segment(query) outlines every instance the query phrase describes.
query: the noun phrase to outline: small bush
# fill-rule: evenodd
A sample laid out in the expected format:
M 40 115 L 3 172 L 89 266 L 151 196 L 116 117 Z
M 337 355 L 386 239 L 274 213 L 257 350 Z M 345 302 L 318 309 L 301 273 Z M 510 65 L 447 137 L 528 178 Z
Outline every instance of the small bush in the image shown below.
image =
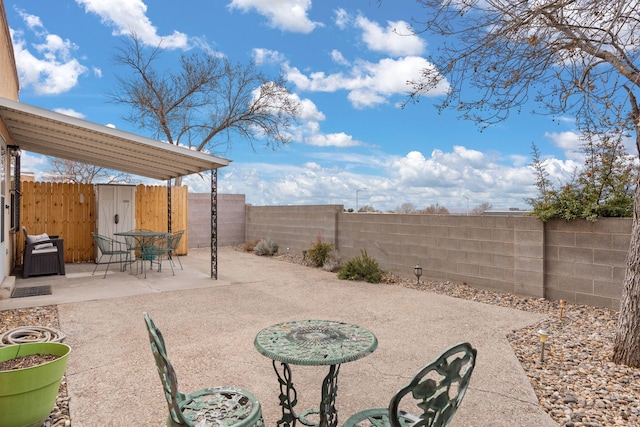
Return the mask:
M 278 252 L 278 245 L 270 239 L 262 239 L 254 246 L 253 251 L 256 255 L 265 256 L 272 256 Z
M 328 258 L 322 266 L 321 268 L 326 271 L 331 272 L 333 272 L 340 268 L 340 257 L 337 250 L 334 249 L 330 254 Z
M 330 259 L 334 246 L 332 243 L 324 242 L 323 243 L 320 238 L 318 240 L 312 248 L 306 251 L 305 258 L 306 261 L 315 267 L 323 267 Z
M 255 247 L 260 241 L 260 239 L 254 239 L 254 240 L 247 242 L 245 242 L 242 246 L 245 252 L 253 252 L 253 251 Z
M 369 256 L 365 250 L 362 250 L 360 256 L 356 257 L 349 261 L 342 267 L 338 273 L 338 278 L 345 280 L 350 280 L 365 281 L 371 283 L 380 283 L 384 273 L 380 268 L 376 260 Z

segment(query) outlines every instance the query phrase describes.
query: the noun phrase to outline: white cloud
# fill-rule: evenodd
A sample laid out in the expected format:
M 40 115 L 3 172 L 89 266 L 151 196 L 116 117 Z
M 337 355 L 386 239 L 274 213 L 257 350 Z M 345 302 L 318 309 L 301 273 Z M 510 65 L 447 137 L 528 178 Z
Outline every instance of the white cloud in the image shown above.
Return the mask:
M 331 50 L 331 55 L 332 61 L 340 65 L 349 65 L 349 61 L 345 59 L 341 52 L 335 49 Z
M 285 56 L 280 52 L 273 50 L 266 49 L 262 48 L 253 48 L 253 56 L 254 60 L 257 65 L 270 64 L 277 64 L 281 63 L 285 61 Z
M 300 33 L 311 33 L 319 23 L 311 21 L 307 15 L 308 11 L 311 7 L 311 0 L 280 0 L 276 1 L 270 0 L 232 0 L 228 6 L 231 9 L 238 9 L 245 13 L 253 10 L 269 19 L 269 26 L 285 31 Z
M 43 42 L 33 45 L 34 53 L 29 50 L 21 32 L 15 31 L 10 31 L 13 42 L 14 54 L 18 71 L 21 88 L 32 87 L 37 94 L 60 94 L 68 91 L 77 85 L 79 77 L 87 72 L 87 68 L 72 56 L 77 46 L 69 40 L 53 34 L 48 34 L 42 26 L 38 24 L 38 32 L 36 36 Z M 31 26 L 34 20 L 32 16 L 27 14 L 29 21 Z
M 302 91 L 335 92 L 339 90 L 349 91 L 348 98 L 356 108 L 371 107 L 386 102 L 392 95 L 407 95 L 409 88 L 406 82 L 417 78 L 422 69 L 434 67 L 422 57 L 409 56 L 404 58 L 394 59 L 383 59 L 376 63 L 360 60 L 355 63 L 348 74 L 338 73 L 328 75 L 323 72 L 313 72 L 308 75 L 303 74 L 300 70 L 294 67 L 285 66 L 288 81 Z M 438 87 L 430 91 L 427 95 L 436 96 L 446 93 L 449 87 L 447 81 L 443 80 Z
M 413 151 L 403 156 L 358 155 L 345 151 L 337 154 L 330 152 L 312 154 L 319 161 L 309 161 L 302 165 L 250 163 L 233 162 L 229 167 L 220 170 L 219 191 L 226 193 L 246 194 L 247 202 L 257 205 L 322 204 L 328 203 L 343 204 L 346 208 L 355 207 L 356 189 L 367 188 L 359 193 L 359 206 L 369 205 L 383 211 L 392 210 L 404 203 L 411 203 L 419 209 L 437 203 L 453 211 L 463 212 L 467 202 L 464 196 L 469 197 L 469 206 L 473 207 L 485 202 L 492 204 L 494 209 L 506 209 L 510 207 L 529 208 L 524 199 L 536 196 L 533 170 L 518 158 L 512 163 L 499 163 L 498 156 L 456 145 L 451 151 L 435 150 L 427 157 L 419 151 Z M 549 159 L 547 165 L 551 180 L 555 183 L 566 181 L 578 163 L 569 160 Z M 206 178 L 200 185 L 203 192 L 209 191 Z
M 45 156 L 33 153 L 27 151 L 23 151 L 20 157 L 21 161 L 21 172 L 32 172 L 36 175 L 36 179 L 38 179 L 37 174 L 40 172 L 50 168 L 50 164 L 48 158 Z
M 40 18 L 40 17 L 33 15 L 29 14 L 22 10 L 16 10 L 25 23 L 29 29 L 35 32 L 40 31 L 46 31 Z
M 359 16 L 356 20 L 356 26 L 362 30 L 362 39 L 370 50 L 377 52 L 381 52 L 395 56 L 420 55 L 425 51 L 426 45 L 425 41 L 413 33 L 409 24 L 404 21 L 387 21 L 387 28 L 383 28 L 377 23 L 369 20 L 363 16 Z
M 348 135 L 343 132 L 327 134 L 318 134 L 312 135 L 307 138 L 307 142 L 311 145 L 318 146 L 324 146 L 347 147 L 361 145 L 362 143 L 353 139 L 352 136 Z
M 341 8 L 337 8 L 339 9 L 334 10 L 334 17 L 335 15 L 334 21 L 337 27 L 344 30 L 350 21 L 350 18 L 348 14 L 345 9 Z
M 76 111 L 72 109 L 66 108 L 54 108 L 53 111 L 70 116 L 75 118 L 84 119 L 86 116 L 82 113 Z
M 563 132 L 547 132 L 543 135 L 551 141 L 554 145 L 563 150 L 566 158 L 577 161 L 582 162 L 584 158 L 581 148 L 582 144 L 579 133 L 571 131 L 567 131 Z
M 311 100 L 307 99 L 300 100 L 298 96 L 295 95 L 297 99 L 301 106 L 300 117 L 299 115 L 300 120 L 307 122 L 310 121 L 322 121 L 326 118 L 324 114 L 317 109 L 317 107 Z
M 439 203 L 445 205 L 449 204 L 454 205 L 458 203 L 455 199 L 467 194 L 473 206 L 486 202 L 491 203 L 496 200 L 500 200 L 509 205 L 526 208 L 523 204 L 526 198 L 534 197 L 537 192 L 534 186 L 534 171 L 518 157 L 510 164 L 502 164 L 488 154 L 456 145 L 451 153 L 436 149 L 428 159 L 420 152 L 414 151 L 392 161 L 389 176 L 396 176 L 401 186 L 405 188 L 405 193 L 410 188 L 423 189 L 433 195 L 438 195 Z M 567 181 L 578 164 L 571 160 L 562 161 L 557 159 L 549 159 L 546 164 L 550 180 L 555 184 Z
M 140 39 L 144 43 L 151 46 L 160 46 L 170 49 L 182 48 L 183 49 L 188 48 L 188 38 L 186 34 L 176 31 L 169 35 L 161 36 L 157 33 L 157 29 L 146 15 L 147 7 L 143 1 L 139 0 L 76 0 L 77 4 L 84 7 L 85 12 L 97 14 L 105 24 L 115 27 L 114 35 L 128 35 L 134 32 Z
M 309 99 L 300 99 L 297 94 L 290 95 L 300 104 L 301 108 L 298 118 L 299 124 L 291 130 L 291 134 L 294 141 L 316 146 L 329 147 L 327 146 L 342 147 L 351 147 L 363 144 L 362 142 L 355 140 L 352 136 L 342 132 L 326 134 L 322 133 L 320 123 L 326 119 L 325 114 L 318 110 L 317 106 Z

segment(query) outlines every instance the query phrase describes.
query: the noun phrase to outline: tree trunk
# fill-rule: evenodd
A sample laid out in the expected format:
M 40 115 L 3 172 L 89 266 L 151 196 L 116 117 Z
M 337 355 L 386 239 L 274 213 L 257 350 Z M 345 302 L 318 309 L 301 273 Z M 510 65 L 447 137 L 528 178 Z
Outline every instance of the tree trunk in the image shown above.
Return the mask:
M 633 219 L 630 245 L 627 257 L 627 269 L 623 285 L 617 333 L 614 342 L 614 347 L 612 359 L 614 363 L 622 364 L 634 367 L 640 367 L 640 185 L 636 184 L 634 214 Z

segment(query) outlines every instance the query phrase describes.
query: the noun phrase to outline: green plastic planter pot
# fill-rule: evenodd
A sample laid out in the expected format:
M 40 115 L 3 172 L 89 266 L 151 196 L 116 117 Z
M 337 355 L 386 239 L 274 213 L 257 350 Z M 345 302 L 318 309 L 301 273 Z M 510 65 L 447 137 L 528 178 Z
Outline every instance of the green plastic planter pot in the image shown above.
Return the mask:
M 56 360 L 32 367 L 8 371 L 0 371 L 0 427 L 40 427 L 51 412 L 55 404 L 61 380 L 65 372 L 69 354 L 71 349 L 67 344 L 49 342 L 12 345 L 5 347 L 0 347 L 0 363 L 17 357 L 38 354 L 48 354 L 61 356 Z

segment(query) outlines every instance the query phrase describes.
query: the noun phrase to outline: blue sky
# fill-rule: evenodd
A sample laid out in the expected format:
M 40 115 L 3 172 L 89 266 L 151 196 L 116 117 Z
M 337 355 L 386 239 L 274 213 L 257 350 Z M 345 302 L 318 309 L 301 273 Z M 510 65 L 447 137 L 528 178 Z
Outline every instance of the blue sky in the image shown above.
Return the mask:
M 380 210 L 392 210 L 407 202 L 420 209 L 437 203 L 456 213 L 486 202 L 496 209 L 527 208 L 524 198 L 535 196 L 534 176 L 529 166 L 532 142 L 549 161 L 552 181 L 566 180 L 574 168 L 582 164 L 573 119 L 513 113 L 508 120 L 481 132 L 473 123 L 459 120 L 453 110 L 439 114 L 434 105 L 443 91 L 436 91 L 401 110 L 397 105 L 406 99 L 406 81 L 417 76 L 421 68 L 428 66 L 427 55 L 437 47 L 440 40 L 407 35 L 406 28 L 421 17 L 421 7 L 413 0 L 374 1 L 370 0 L 280 0 L 173 1 L 165 0 L 94 0 L 18 1 L 4 0 L 21 83 L 20 101 L 147 136 L 124 118 L 127 108 L 107 102 L 107 94 L 115 89 L 116 75 L 125 75 L 127 69 L 115 65 L 112 59 L 124 39 L 132 30 L 147 44 L 157 46 L 161 39 L 167 64 L 187 50 L 206 49 L 226 56 L 233 62 L 256 61 L 269 74 L 282 70 L 291 90 L 304 106 L 292 143 L 278 150 L 265 149 L 257 142 L 253 151 L 247 142 L 236 138 L 230 151 L 211 153 L 232 160 L 231 166 L 219 170 L 219 192 L 246 195 L 246 202 L 256 205 L 342 204 L 348 209 L 368 205 Z M 21 170 L 35 172 L 37 179 L 44 179 L 48 159 L 25 152 Z M 192 192 L 209 192 L 210 179 L 193 176 L 184 180 Z

